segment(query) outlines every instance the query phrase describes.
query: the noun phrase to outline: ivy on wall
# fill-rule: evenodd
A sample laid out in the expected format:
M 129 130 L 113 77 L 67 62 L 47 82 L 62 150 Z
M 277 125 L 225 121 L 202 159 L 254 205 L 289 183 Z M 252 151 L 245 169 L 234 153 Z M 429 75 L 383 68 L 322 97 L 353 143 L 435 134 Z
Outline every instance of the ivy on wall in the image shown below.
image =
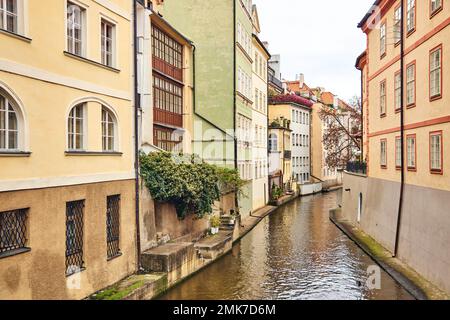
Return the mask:
M 142 152 L 140 156 L 140 169 L 141 175 L 151 195 L 155 201 L 170 203 L 174 205 L 178 216 L 181 220 L 190 214 L 194 214 L 199 218 L 212 213 L 214 202 L 220 199 L 220 195 L 229 192 L 235 192 L 239 193 L 244 183 L 240 178 L 236 170 L 221 168 L 207 163 L 201 160 L 198 156 L 181 154 L 176 155 L 166 152 L 155 152 L 147 155 Z

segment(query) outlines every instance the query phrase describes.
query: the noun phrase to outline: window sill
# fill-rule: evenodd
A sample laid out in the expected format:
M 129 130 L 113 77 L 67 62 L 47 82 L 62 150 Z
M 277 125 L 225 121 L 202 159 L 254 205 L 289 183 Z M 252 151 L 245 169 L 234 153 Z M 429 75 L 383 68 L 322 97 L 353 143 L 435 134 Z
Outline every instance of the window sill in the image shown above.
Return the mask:
M 415 28 L 409 31 L 408 30 L 406 36 L 408 39 L 409 36 L 413 34 L 416 30 Z
M 253 105 L 253 101 L 246 97 L 245 95 L 238 91 L 236 91 L 238 96 L 239 96 L 246 102 L 252 105 Z
M 5 258 L 10 257 L 24 253 L 32 251 L 31 250 L 31 248 L 25 247 L 23 248 L 21 248 L 5 252 L 1 253 L 0 254 L 0 259 L 1 259 Z
M 243 47 L 239 42 L 236 42 L 237 47 L 239 47 L 239 48 L 243 54 L 248 60 L 251 63 L 253 63 L 253 60 Z
M 67 278 L 73 276 L 86 270 L 86 267 L 83 267 L 78 270 L 69 274 L 66 273 L 66 276 Z
M 431 169 L 430 172 L 431 174 L 438 175 L 443 175 L 443 171 L 441 170 L 435 170 Z
M 120 70 L 113 67 L 108 66 L 90 59 L 71 53 L 67 51 L 64 51 L 64 55 L 68 57 L 73 58 L 77 60 L 91 64 L 105 69 L 116 73 L 120 73 Z
M 67 156 L 121 156 L 124 154 L 121 152 L 102 152 L 84 151 L 66 151 L 65 154 Z
M 417 169 L 412 167 L 408 167 L 407 170 L 409 172 L 417 172 Z
M 387 166 L 381 166 L 381 170 L 382 169 L 386 170 L 387 168 Z
M 31 152 L 12 151 L 0 151 L 0 157 L 29 157 L 31 156 Z
M 380 55 L 380 60 L 381 60 L 386 57 L 386 53 L 384 53 Z
M 116 259 L 117 258 L 122 256 L 123 255 L 122 252 L 119 252 L 119 253 L 111 257 L 108 257 L 107 260 L 108 262 Z
M 382 114 L 381 113 L 380 118 L 385 118 L 386 116 L 386 114 Z
M 430 19 L 431 19 L 443 10 L 442 4 L 441 7 L 437 9 L 433 10 L 435 11 L 430 14 Z
M 442 97 L 441 93 L 440 95 L 438 95 L 430 97 L 430 102 L 438 100 L 442 98 Z
M 407 109 L 411 109 L 417 106 L 416 105 L 415 103 L 412 104 L 410 104 L 406 106 Z
M 17 39 L 29 43 L 33 42 L 32 41 L 32 39 L 16 33 L 11 32 L 7 30 L 3 29 L 0 28 L 0 33 Z

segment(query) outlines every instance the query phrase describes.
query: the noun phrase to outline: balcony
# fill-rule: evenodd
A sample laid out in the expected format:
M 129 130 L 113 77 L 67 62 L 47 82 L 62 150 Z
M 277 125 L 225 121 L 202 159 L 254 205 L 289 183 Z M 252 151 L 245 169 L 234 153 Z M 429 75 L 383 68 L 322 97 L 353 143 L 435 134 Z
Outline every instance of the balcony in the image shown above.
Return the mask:
M 290 150 L 285 150 L 284 153 L 284 159 L 286 160 L 290 160 L 292 157 L 292 151 Z
M 170 77 L 181 82 L 183 81 L 183 70 L 174 66 L 173 66 L 165 61 L 155 56 L 153 56 L 153 68 L 157 70 L 165 75 Z
M 171 112 L 157 108 L 154 108 L 154 122 L 155 122 L 172 126 L 182 128 L 183 126 L 183 115 L 181 114 Z

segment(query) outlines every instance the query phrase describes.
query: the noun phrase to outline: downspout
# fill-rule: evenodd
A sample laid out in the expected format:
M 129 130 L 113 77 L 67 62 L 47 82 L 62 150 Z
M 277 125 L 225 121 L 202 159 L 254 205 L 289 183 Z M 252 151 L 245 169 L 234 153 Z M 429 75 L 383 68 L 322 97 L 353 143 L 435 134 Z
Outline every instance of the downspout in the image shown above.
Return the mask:
M 233 56 L 233 119 L 234 141 L 234 164 L 236 171 L 238 168 L 238 148 L 237 144 L 236 125 L 236 112 L 237 108 L 236 103 L 237 103 L 236 96 L 236 66 L 237 68 L 236 59 L 236 1 L 238 0 L 233 0 Z
M 137 56 L 138 52 L 137 47 L 138 44 L 137 39 L 137 4 L 135 0 L 132 0 L 133 10 L 133 49 L 134 53 L 133 60 L 134 82 L 134 101 L 135 105 L 134 110 L 134 135 L 135 161 L 134 165 L 135 173 L 135 212 L 136 234 L 136 258 L 137 270 L 140 271 L 141 269 L 141 262 L 140 255 L 141 251 L 140 232 L 140 205 L 139 182 L 139 117 L 140 99 L 138 89 L 138 69 Z
M 401 39 L 400 48 L 400 60 L 401 64 L 400 69 L 401 86 L 400 113 L 400 121 L 401 143 L 401 180 L 399 202 L 397 219 L 395 239 L 394 249 L 392 257 L 397 257 L 400 236 L 400 232 L 401 222 L 403 207 L 404 191 L 405 179 L 405 165 L 404 152 L 405 151 L 404 144 L 404 107 L 404 63 L 405 65 L 404 56 L 404 0 L 401 0 L 401 17 L 400 35 Z
M 361 68 L 361 114 L 360 121 L 361 129 L 360 127 L 361 137 L 361 143 L 360 150 L 361 154 L 360 159 L 361 162 L 364 162 L 364 126 L 363 122 L 364 112 L 364 93 L 363 89 L 364 85 L 363 81 L 364 73 L 364 68 Z
M 237 68 L 236 59 L 236 8 L 236 1 L 238 0 L 233 0 L 233 47 L 232 45 L 233 51 L 233 122 L 234 156 L 234 164 L 235 170 L 238 170 L 238 155 L 237 136 L 236 127 L 237 117 L 236 112 L 237 108 L 236 103 L 237 103 L 236 96 L 236 66 Z M 238 193 L 236 190 L 235 195 L 235 210 L 239 212 L 239 204 Z

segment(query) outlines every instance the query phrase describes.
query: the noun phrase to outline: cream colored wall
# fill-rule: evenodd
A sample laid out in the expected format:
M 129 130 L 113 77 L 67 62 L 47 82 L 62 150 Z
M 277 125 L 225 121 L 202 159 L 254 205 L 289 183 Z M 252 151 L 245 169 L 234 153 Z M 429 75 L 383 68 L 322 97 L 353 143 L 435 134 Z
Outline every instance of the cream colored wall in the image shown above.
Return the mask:
M 322 121 L 319 116 L 319 112 L 322 107 L 322 103 L 315 103 L 312 107 L 312 112 L 311 119 L 312 117 L 311 126 L 311 172 L 314 177 L 318 178 L 323 180 L 323 152 L 322 139 L 323 135 L 322 128 Z
M 447 27 L 424 42 L 420 42 L 425 35 L 432 31 L 450 15 L 450 7 L 444 4 L 443 10 L 432 18 L 429 18 L 428 1 L 416 1 L 417 8 L 416 31 L 406 38 L 405 47 L 407 54 L 405 58 L 405 66 L 414 61 L 416 65 L 416 106 L 412 108 L 405 108 L 405 126 L 414 125 L 421 123 L 422 128 L 407 130 L 405 134 L 417 134 L 417 172 L 408 172 L 406 176 L 407 183 L 441 189 L 450 190 L 450 185 L 444 183 L 449 169 L 446 163 L 449 156 L 447 144 L 450 122 L 432 125 L 424 122 L 448 116 L 448 107 L 450 100 L 446 84 L 446 75 L 450 73 L 450 64 L 446 62 L 450 54 L 450 29 Z M 399 58 L 400 48 L 393 45 L 392 41 L 388 41 L 386 56 L 380 60 L 379 49 L 379 29 L 375 29 L 368 34 L 369 74 L 368 95 L 369 115 L 364 124 L 369 126 L 369 176 L 398 182 L 401 174 L 395 168 L 395 136 L 400 136 L 400 113 L 395 113 L 394 100 L 394 81 L 395 73 L 400 70 L 400 61 L 393 62 Z M 429 102 L 429 51 L 442 43 L 443 63 L 442 67 L 443 81 L 442 89 L 443 95 L 441 99 Z M 437 130 L 443 130 L 444 156 L 444 175 L 431 174 L 429 168 L 429 133 Z M 379 87 L 382 80 L 386 80 L 387 98 L 386 117 L 380 118 L 380 106 Z M 380 140 L 385 138 L 388 142 L 388 169 L 380 169 Z M 381 21 L 387 21 L 387 29 L 392 29 L 395 5 L 386 14 Z M 383 134 L 384 130 L 392 131 L 394 129 L 395 133 Z M 379 70 L 383 70 L 380 74 L 376 74 Z
M 16 183 L 22 188 L 41 187 L 70 184 L 68 178 L 78 176 L 78 183 L 133 178 L 133 114 L 131 69 L 132 65 L 132 45 L 118 45 L 131 42 L 131 5 L 124 5 L 122 1 L 83 1 L 87 6 L 87 58 L 100 62 L 100 19 L 104 16 L 117 22 L 116 31 L 117 55 L 119 72 L 92 63 L 79 60 L 64 54 L 66 43 L 65 29 L 66 1 L 53 0 L 43 5 L 37 1 L 29 1 L 27 14 L 31 43 L 0 33 L 0 88 L 7 89 L 16 97 L 25 117 L 25 138 L 26 144 L 22 151 L 31 151 L 31 156 L 18 158 L 0 156 L 0 175 L 7 185 L 9 190 L 14 189 Z M 87 102 L 87 151 L 101 152 L 101 104 L 108 106 L 116 114 L 118 123 L 118 155 L 87 155 L 83 156 L 67 155 L 67 118 L 71 107 L 80 102 Z M 42 16 L 52 17 L 42 23 Z M 111 10 L 117 8 L 118 13 Z

